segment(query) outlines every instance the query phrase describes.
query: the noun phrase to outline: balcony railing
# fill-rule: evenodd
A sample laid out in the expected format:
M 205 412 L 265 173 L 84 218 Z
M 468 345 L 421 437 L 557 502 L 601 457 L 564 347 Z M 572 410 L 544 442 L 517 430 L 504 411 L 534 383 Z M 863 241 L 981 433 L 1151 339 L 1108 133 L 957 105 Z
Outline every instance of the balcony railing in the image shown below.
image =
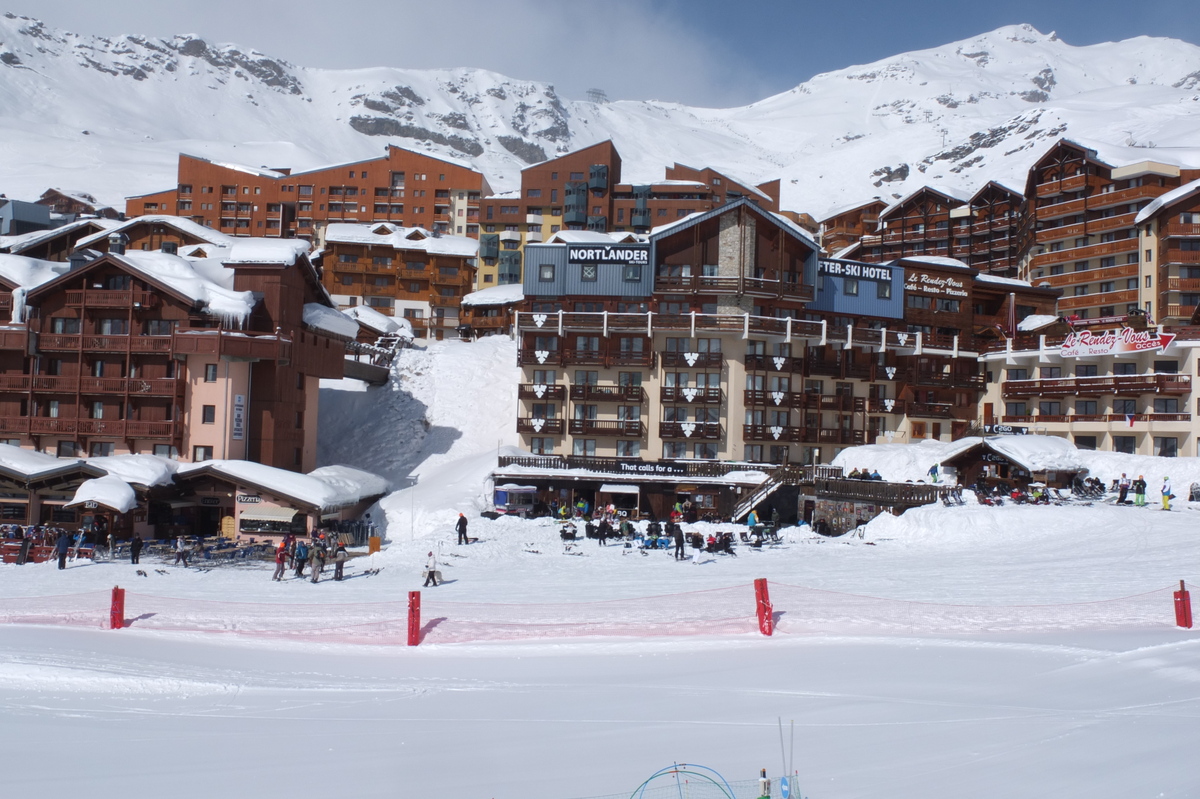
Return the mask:
M 158 307 L 161 298 L 157 295 L 146 291 L 91 289 L 64 292 L 66 305 L 70 307 L 84 307 L 129 308 L 135 306 L 150 308 Z
M 660 437 L 666 439 L 719 440 L 722 432 L 720 423 L 712 422 L 661 422 L 660 427 Z
M 556 400 L 560 401 L 564 399 L 566 393 L 566 389 L 563 385 L 543 384 L 520 384 L 518 388 L 518 399 Z
M 517 433 L 529 433 L 551 435 L 557 435 L 562 434 L 564 428 L 563 419 L 527 418 L 518 418 L 517 423 Z
M 686 387 L 670 386 L 660 388 L 660 401 L 664 403 L 691 404 L 705 405 L 721 403 L 723 395 L 720 387 Z
M 627 402 L 640 403 L 644 398 L 644 392 L 641 386 L 609 386 L 587 385 L 571 385 L 570 390 L 570 398 L 575 401 L 586 402 Z
M 666 368 L 721 368 L 723 364 L 722 354 L 718 352 L 663 352 L 662 357 L 662 365 Z
M 745 371 L 773 371 L 795 373 L 801 373 L 803 369 L 803 358 L 753 354 L 745 355 Z
M 1054 379 L 1006 381 L 1001 388 L 1004 398 L 1014 398 L 1038 396 L 1062 396 L 1075 395 L 1096 396 L 1110 394 L 1143 394 L 1147 393 L 1186 394 L 1191 392 L 1191 379 L 1190 375 L 1166 374 L 1124 375 Z
M 655 278 L 655 291 L 674 293 L 701 293 L 746 294 L 775 297 L 786 297 L 800 300 L 811 301 L 814 296 L 814 287 L 804 284 L 763 278 L 728 276 L 670 276 L 660 275 Z
M 634 438 L 644 438 L 646 434 L 646 426 L 641 420 L 610 420 L 572 419 L 569 423 L 569 432 L 573 435 L 586 435 L 619 436 Z
M 953 406 L 949 404 L 935 403 L 920 403 L 910 402 L 907 406 L 907 414 L 912 417 L 929 418 L 953 418 Z
M 107 420 L 103 419 L 31 417 L 27 419 L 29 433 L 34 435 L 45 434 L 101 436 L 114 438 L 165 439 L 177 439 L 182 433 L 182 427 L 178 422 L 170 421 Z

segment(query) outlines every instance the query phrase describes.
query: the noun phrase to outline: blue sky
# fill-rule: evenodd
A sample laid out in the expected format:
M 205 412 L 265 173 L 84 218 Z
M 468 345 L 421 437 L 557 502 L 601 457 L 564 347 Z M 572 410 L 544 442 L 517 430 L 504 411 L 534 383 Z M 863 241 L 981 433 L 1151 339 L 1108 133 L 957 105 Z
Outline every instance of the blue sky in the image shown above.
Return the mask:
M 1169 36 L 1200 44 L 1200 3 L 1195 0 L 1090 0 L 1003 0 L 996 4 L 926 0 L 890 1 L 682 0 L 448 0 L 106 0 L 3 0 L 4 8 L 76 32 L 113 36 L 129 33 L 166 37 L 178 33 L 196 33 L 210 41 L 237 43 L 304 66 L 338 68 L 385 66 L 420 68 L 470 66 L 489 69 L 514 77 L 552 83 L 567 97 L 582 99 L 587 87 L 603 88 L 612 99 L 653 99 L 712 106 L 740 105 L 789 89 L 813 75 L 966 38 L 1009 24 L 1028 23 L 1045 32 L 1056 31 L 1068 44 L 1083 45 L 1144 35 Z

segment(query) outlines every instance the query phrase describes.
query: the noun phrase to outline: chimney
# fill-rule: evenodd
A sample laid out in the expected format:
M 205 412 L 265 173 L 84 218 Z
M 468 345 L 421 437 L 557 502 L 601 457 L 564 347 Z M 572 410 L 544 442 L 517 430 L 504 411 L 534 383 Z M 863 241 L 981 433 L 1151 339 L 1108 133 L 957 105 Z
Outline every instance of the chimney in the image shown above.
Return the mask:
M 68 259 L 69 267 L 69 271 L 74 271 L 83 267 L 88 261 L 88 256 L 82 251 L 71 253 Z
M 126 245 L 129 239 L 122 233 L 115 231 L 108 236 L 109 250 L 111 254 L 123 255 L 126 251 Z

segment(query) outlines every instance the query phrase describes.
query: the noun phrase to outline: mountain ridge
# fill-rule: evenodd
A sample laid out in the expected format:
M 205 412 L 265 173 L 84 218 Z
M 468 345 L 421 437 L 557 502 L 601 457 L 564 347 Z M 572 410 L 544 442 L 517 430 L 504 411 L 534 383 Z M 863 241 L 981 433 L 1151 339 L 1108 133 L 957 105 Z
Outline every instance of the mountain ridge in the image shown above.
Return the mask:
M 12 158 L 0 163 L 0 190 L 17 197 L 36 196 L 49 186 L 79 186 L 120 207 L 122 198 L 172 186 L 179 151 L 226 161 L 302 169 L 378 156 L 388 142 L 475 165 L 498 192 L 517 188 L 522 167 L 611 138 L 623 156 L 625 181 L 653 181 L 673 161 L 721 169 L 753 183 L 780 177 L 784 207 L 817 215 L 879 197 L 890 200 L 928 184 L 968 194 L 992 179 L 1020 189 L 1029 164 L 1058 137 L 1072 138 L 1120 162 L 1154 159 L 1200 165 L 1200 48 L 1179 40 L 1143 37 L 1077 48 L 1027 25 L 1009 26 L 956 42 L 816 75 L 791 89 L 735 109 L 702 108 L 657 101 L 620 101 L 601 105 L 561 98 L 551 84 L 519 80 L 479 68 L 417 70 L 389 67 L 334 70 L 309 69 L 235 44 L 212 44 L 193 34 L 161 39 L 132 35 L 109 38 L 60 31 L 30 17 L 0 15 L 0 129 Z

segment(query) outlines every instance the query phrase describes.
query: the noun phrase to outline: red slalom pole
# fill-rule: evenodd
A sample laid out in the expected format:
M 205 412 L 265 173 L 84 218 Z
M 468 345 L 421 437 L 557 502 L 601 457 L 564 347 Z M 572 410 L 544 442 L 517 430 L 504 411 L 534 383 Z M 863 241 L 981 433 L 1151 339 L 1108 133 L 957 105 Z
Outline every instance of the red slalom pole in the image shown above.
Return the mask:
M 756 609 L 760 632 L 766 636 L 771 636 L 773 632 L 773 608 L 770 601 L 766 578 L 759 578 L 754 581 L 756 600 Z
M 1189 629 L 1193 627 L 1190 594 L 1186 589 L 1184 581 L 1181 579 L 1179 590 L 1174 592 L 1174 603 L 1176 623 L 1178 627 Z
M 112 596 L 110 610 L 110 629 L 123 629 L 124 623 L 125 589 L 118 587 L 114 587 L 112 591 Z
M 408 629 L 407 646 L 418 646 L 420 642 L 420 632 L 421 626 L 420 621 L 421 599 L 420 591 L 410 591 L 408 606 L 409 610 L 408 617 Z

